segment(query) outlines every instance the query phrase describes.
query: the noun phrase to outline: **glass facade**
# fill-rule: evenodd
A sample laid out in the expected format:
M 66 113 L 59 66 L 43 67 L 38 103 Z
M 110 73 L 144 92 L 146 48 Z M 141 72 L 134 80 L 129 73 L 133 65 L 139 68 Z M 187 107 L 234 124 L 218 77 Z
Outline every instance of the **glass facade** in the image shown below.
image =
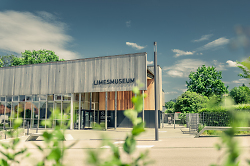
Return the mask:
M 12 127 L 13 121 L 17 118 L 23 118 L 23 127 L 37 128 L 49 128 L 49 126 L 43 125 L 42 121 L 45 121 L 53 115 L 53 111 L 57 110 L 61 115 L 56 117 L 52 117 L 53 120 L 51 128 L 57 124 L 62 122 L 60 121 L 63 119 L 69 122 L 71 120 L 71 116 L 73 116 L 73 129 L 83 129 L 87 127 L 91 127 L 99 121 L 98 114 L 99 116 L 99 92 L 95 93 L 77 93 L 73 94 L 73 100 L 71 94 L 59 94 L 37 95 L 39 94 L 31 95 L 7 96 L 0 96 L 0 123 Z M 71 101 L 73 101 L 72 106 L 73 104 L 73 115 L 71 115 Z

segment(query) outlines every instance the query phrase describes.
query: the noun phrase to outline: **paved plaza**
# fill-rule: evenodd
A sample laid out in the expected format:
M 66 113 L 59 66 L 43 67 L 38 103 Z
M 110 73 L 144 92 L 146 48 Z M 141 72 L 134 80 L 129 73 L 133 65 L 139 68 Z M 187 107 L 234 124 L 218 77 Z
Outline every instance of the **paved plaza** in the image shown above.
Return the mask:
M 181 126 L 176 126 L 175 130 L 173 126 L 165 124 L 164 128 L 159 129 L 159 141 L 154 141 L 154 129 L 146 129 L 146 132 L 140 135 L 137 140 L 137 151 L 135 155 L 141 151 L 150 150 L 150 159 L 154 160 L 153 166 L 163 166 L 167 165 L 172 166 L 207 166 L 216 163 L 221 163 L 222 161 L 221 157 L 222 152 L 217 151 L 214 147 L 215 144 L 220 142 L 220 137 L 206 137 L 194 138 L 194 135 L 190 134 L 184 134 L 180 131 L 185 127 Z M 110 128 L 108 131 L 82 130 L 67 130 L 65 134 L 70 134 L 74 139 L 65 141 L 66 146 L 77 140 L 77 144 L 68 150 L 67 151 L 64 160 L 65 165 L 86 165 L 86 157 L 89 149 L 98 149 L 101 145 L 101 136 L 103 134 L 111 140 L 115 144 L 120 144 L 127 134 L 132 129 L 126 128 L 119 128 L 115 130 Z M 22 165 L 34 165 L 42 158 L 42 154 L 37 149 L 34 145 L 34 143 L 43 146 L 42 137 L 35 141 L 24 142 L 27 136 L 22 136 L 22 141 L 19 147 L 27 147 L 32 154 L 29 159 L 23 160 Z M 235 138 L 240 142 L 240 149 L 242 153 L 241 160 L 242 161 L 240 165 L 247 165 L 245 161 L 250 155 L 250 136 L 239 136 Z M 109 148 L 103 147 L 102 149 L 103 157 L 107 157 L 109 153 Z M 122 160 L 127 160 L 126 155 L 122 155 Z M 5 142 L 9 140 L 1 140 Z

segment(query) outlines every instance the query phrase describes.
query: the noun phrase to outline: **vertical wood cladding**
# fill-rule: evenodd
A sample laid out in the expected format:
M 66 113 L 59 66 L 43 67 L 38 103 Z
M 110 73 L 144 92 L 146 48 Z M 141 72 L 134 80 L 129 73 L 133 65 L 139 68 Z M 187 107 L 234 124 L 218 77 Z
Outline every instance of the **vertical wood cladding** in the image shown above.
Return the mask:
M 117 92 L 117 110 L 124 110 L 128 109 L 133 108 L 133 103 L 132 105 L 131 99 L 133 96 L 133 95 L 132 91 L 121 91 Z M 155 109 L 154 102 L 154 80 L 152 79 L 148 79 L 147 82 L 147 90 L 143 92 L 148 96 L 144 99 L 144 110 L 153 110 Z M 108 92 L 108 110 L 115 110 L 115 92 Z M 105 92 L 100 92 L 99 95 L 99 109 L 101 110 L 105 110 Z

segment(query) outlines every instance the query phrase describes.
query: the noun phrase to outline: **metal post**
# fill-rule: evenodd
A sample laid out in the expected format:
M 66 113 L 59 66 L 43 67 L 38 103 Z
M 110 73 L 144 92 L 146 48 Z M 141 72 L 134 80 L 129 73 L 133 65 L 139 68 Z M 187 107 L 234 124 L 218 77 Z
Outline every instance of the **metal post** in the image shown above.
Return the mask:
M 29 135 L 29 122 L 27 120 L 27 135 Z
M 115 91 L 115 130 L 117 127 L 117 91 Z
M 108 93 L 106 92 L 105 92 L 105 130 L 107 130 L 107 106 L 108 102 L 107 104 Z
M 92 104 L 92 92 L 90 92 L 90 110 L 89 114 L 90 120 L 89 118 L 90 122 L 89 120 L 89 126 L 92 127 L 91 124 L 91 118 Z
M 142 116 L 143 124 L 144 122 L 144 98 L 143 99 L 143 105 Z M 144 90 L 142 90 L 142 95 L 144 96 Z
M 81 124 L 81 93 L 79 93 L 79 101 L 78 114 L 79 112 L 78 117 L 78 130 L 80 130 Z
M 73 126 L 74 121 L 74 117 L 73 119 L 74 113 L 74 108 L 73 103 L 74 105 L 73 101 L 74 103 L 74 95 L 75 94 L 71 93 L 71 105 L 70 116 L 71 114 L 70 119 L 70 128 L 72 131 L 74 124 Z M 62 109 L 62 106 L 61 107 Z
M 154 79 L 155 89 L 154 87 L 155 91 L 155 141 L 158 141 L 158 109 L 159 111 L 158 106 L 158 89 L 157 84 L 158 86 L 158 79 L 157 81 L 158 77 L 157 62 L 157 42 L 154 42 L 155 49 L 154 50 Z
M 174 114 L 174 130 L 175 128 L 175 112 Z

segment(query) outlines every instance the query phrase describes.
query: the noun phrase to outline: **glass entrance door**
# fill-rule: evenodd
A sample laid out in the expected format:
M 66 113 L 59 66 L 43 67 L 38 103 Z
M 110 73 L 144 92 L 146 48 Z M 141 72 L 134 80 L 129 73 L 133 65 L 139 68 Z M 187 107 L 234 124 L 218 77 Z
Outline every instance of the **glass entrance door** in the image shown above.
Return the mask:
M 93 113 L 95 113 L 91 110 L 82 110 L 82 119 L 81 128 L 91 128 L 93 123 L 94 118 Z

